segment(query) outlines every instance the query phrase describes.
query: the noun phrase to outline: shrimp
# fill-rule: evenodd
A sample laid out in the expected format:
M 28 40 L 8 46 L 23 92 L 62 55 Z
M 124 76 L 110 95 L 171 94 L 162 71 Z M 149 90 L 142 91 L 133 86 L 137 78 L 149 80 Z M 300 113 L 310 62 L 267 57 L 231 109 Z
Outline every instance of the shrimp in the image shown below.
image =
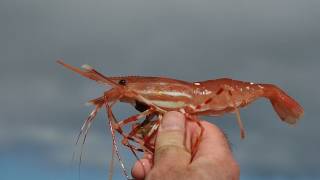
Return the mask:
M 153 140 L 158 128 L 163 114 L 169 111 L 178 111 L 184 114 L 186 119 L 197 124 L 201 129 L 198 137 L 196 141 L 192 146 L 192 155 L 196 152 L 202 137 L 204 130 L 200 122 L 196 117 L 200 115 L 209 116 L 220 116 L 226 113 L 234 112 L 236 115 L 237 123 L 240 129 L 240 136 L 243 140 L 245 136 L 245 130 L 240 115 L 239 109 L 250 104 L 257 99 L 262 97 L 268 99 L 271 103 L 273 108 L 282 121 L 289 124 L 294 124 L 300 119 L 304 112 L 303 108 L 292 98 L 276 85 L 247 82 L 225 78 L 195 82 L 188 82 L 165 77 L 123 76 L 125 77 L 107 77 L 97 71 L 89 65 L 83 65 L 82 69 L 66 64 L 61 60 L 56 61 L 67 68 L 85 77 L 103 84 L 111 86 L 101 97 L 88 101 L 88 103 L 95 106 L 88 118 L 84 123 L 81 129 L 80 134 L 86 135 L 91 124 L 98 111 L 104 106 L 106 109 L 110 127 L 113 137 L 116 130 L 123 138 L 122 144 L 128 147 L 136 156 L 135 151 L 149 152 L 154 153 L 154 144 Z M 112 111 L 112 108 L 117 101 L 131 104 L 141 113 L 139 113 L 121 121 L 117 120 Z M 123 127 L 129 124 L 133 125 L 131 132 L 125 134 Z M 130 142 L 134 142 L 140 145 L 140 147 L 133 146 Z M 137 120 L 145 118 L 140 124 Z M 119 160 L 123 166 L 121 159 L 116 151 Z M 124 170 L 125 174 L 128 178 L 126 171 Z M 115 141 L 112 145 L 116 146 Z

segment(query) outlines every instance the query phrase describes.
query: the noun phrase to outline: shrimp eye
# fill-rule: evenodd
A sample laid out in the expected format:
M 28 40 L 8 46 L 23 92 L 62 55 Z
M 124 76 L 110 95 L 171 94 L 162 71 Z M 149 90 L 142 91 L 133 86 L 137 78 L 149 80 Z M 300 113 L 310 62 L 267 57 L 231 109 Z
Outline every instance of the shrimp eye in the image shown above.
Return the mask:
M 124 79 L 120 79 L 122 80 L 119 80 L 118 84 L 122 85 L 126 85 L 127 83 L 128 82 Z

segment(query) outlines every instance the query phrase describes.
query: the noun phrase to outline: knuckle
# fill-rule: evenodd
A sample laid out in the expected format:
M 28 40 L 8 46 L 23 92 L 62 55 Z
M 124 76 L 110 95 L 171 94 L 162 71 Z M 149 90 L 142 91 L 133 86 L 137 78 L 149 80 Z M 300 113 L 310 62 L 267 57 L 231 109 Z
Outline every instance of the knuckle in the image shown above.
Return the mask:
M 184 132 L 183 130 L 179 130 L 175 129 L 177 130 L 173 130 L 167 131 L 167 130 L 158 134 L 156 141 L 156 150 L 158 149 L 167 148 L 173 146 L 177 146 L 182 147 L 184 146 L 183 141 L 184 143 Z
M 155 150 L 155 163 L 166 164 L 171 167 L 172 166 L 186 164 L 190 161 L 191 157 L 191 155 L 186 149 L 184 146 L 174 145 L 166 145 L 160 147 Z M 172 164 L 172 160 L 176 161 L 174 162 L 176 163 Z M 170 163 L 165 163 L 168 162 Z
M 183 146 L 171 144 L 166 145 L 162 146 L 161 146 L 155 150 L 155 154 L 160 157 L 176 156 L 179 157 L 186 157 L 186 155 L 189 156 L 189 153 L 185 147 Z
M 165 156 L 169 154 L 177 153 L 181 153 L 179 152 L 184 151 L 184 147 L 176 145 L 170 144 L 172 145 L 167 145 L 161 146 L 155 150 L 158 155 Z

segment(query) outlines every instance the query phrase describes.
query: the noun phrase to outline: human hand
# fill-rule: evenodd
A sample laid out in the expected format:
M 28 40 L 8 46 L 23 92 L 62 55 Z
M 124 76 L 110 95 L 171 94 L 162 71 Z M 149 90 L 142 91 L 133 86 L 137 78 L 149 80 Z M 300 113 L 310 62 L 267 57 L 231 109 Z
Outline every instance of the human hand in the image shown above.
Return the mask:
M 164 115 L 157 135 L 154 156 L 147 154 L 139 161 L 137 161 L 132 169 L 132 175 L 135 179 L 158 180 L 162 179 L 169 180 L 189 180 L 193 179 L 202 180 L 234 180 L 239 179 L 240 173 L 239 167 L 233 156 L 226 138 L 221 130 L 216 126 L 203 120 L 201 123 L 204 128 L 204 133 L 194 157 L 191 156 L 191 148 L 199 135 L 200 127 L 194 123 L 189 121 L 185 121 L 184 115 L 178 112 L 169 112 Z

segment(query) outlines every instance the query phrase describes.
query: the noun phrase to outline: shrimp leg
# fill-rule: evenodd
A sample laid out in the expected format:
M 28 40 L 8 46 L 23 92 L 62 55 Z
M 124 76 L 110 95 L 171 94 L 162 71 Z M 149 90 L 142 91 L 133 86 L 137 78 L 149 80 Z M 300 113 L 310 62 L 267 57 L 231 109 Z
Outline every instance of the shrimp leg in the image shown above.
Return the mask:
M 141 118 L 150 114 L 153 113 L 153 109 L 149 109 L 145 111 L 140 114 L 135 115 L 128 118 L 119 122 L 116 119 L 112 111 L 111 106 L 108 109 L 108 117 L 113 123 L 113 127 L 117 132 L 123 136 L 122 144 L 123 144 L 131 148 L 132 146 L 128 144 L 128 140 L 131 140 L 135 142 L 140 144 L 140 146 L 144 149 L 136 149 L 139 151 L 143 151 L 147 149 L 144 145 L 144 141 L 141 140 L 125 134 L 122 129 L 123 126 L 131 122 L 134 122 Z
M 109 125 L 111 130 L 114 148 L 115 151 L 118 159 L 121 165 L 123 172 L 127 178 L 128 180 L 129 178 L 128 173 L 120 156 L 116 143 L 114 130 L 118 131 L 117 132 L 123 136 L 122 144 L 130 148 L 130 149 L 138 161 L 139 159 L 135 151 L 141 151 L 143 152 L 146 147 L 144 147 L 144 143 L 143 141 L 129 136 L 124 133 L 121 127 L 126 124 L 133 122 L 144 116 L 146 116 L 149 114 L 153 113 L 153 109 L 146 110 L 146 111 L 142 113 L 128 118 L 122 121 L 118 122 L 115 117 L 112 111 L 112 107 L 115 103 L 109 104 L 105 103 L 106 108 L 109 121 Z M 131 140 L 140 144 L 140 146 L 144 149 L 137 148 L 129 143 L 128 140 Z M 110 167 L 114 167 L 112 163 L 110 163 Z
M 244 139 L 245 137 L 245 132 L 243 124 L 241 118 L 239 109 L 237 107 L 232 95 L 232 93 L 229 89 L 228 91 L 228 95 L 229 94 L 234 108 L 236 113 L 237 121 L 238 125 L 240 129 L 240 135 L 241 139 Z
M 227 92 L 228 94 L 235 112 L 236 112 L 237 122 L 238 125 L 240 129 L 240 135 L 241 139 L 244 139 L 245 137 L 245 130 L 241 119 L 240 112 L 236 104 L 232 93 L 232 89 L 228 87 L 223 87 L 225 88 L 220 88 L 216 93 L 216 95 L 219 95 L 223 93 L 223 92 Z
M 153 153 L 154 151 L 154 142 L 150 143 L 150 142 L 154 137 L 156 134 L 160 123 L 159 119 L 155 120 L 152 122 L 151 123 L 149 118 L 148 120 L 148 116 L 143 122 L 132 128 L 132 129 L 128 136 L 131 137 L 135 137 L 138 135 L 142 135 L 143 140 L 143 144 L 150 153 Z M 140 129 L 144 129 L 147 128 L 147 134 L 141 133 L 143 134 L 139 133 L 139 131 Z M 150 122 L 151 126 L 152 127 L 148 127 Z M 140 138 L 139 136 L 138 138 Z

